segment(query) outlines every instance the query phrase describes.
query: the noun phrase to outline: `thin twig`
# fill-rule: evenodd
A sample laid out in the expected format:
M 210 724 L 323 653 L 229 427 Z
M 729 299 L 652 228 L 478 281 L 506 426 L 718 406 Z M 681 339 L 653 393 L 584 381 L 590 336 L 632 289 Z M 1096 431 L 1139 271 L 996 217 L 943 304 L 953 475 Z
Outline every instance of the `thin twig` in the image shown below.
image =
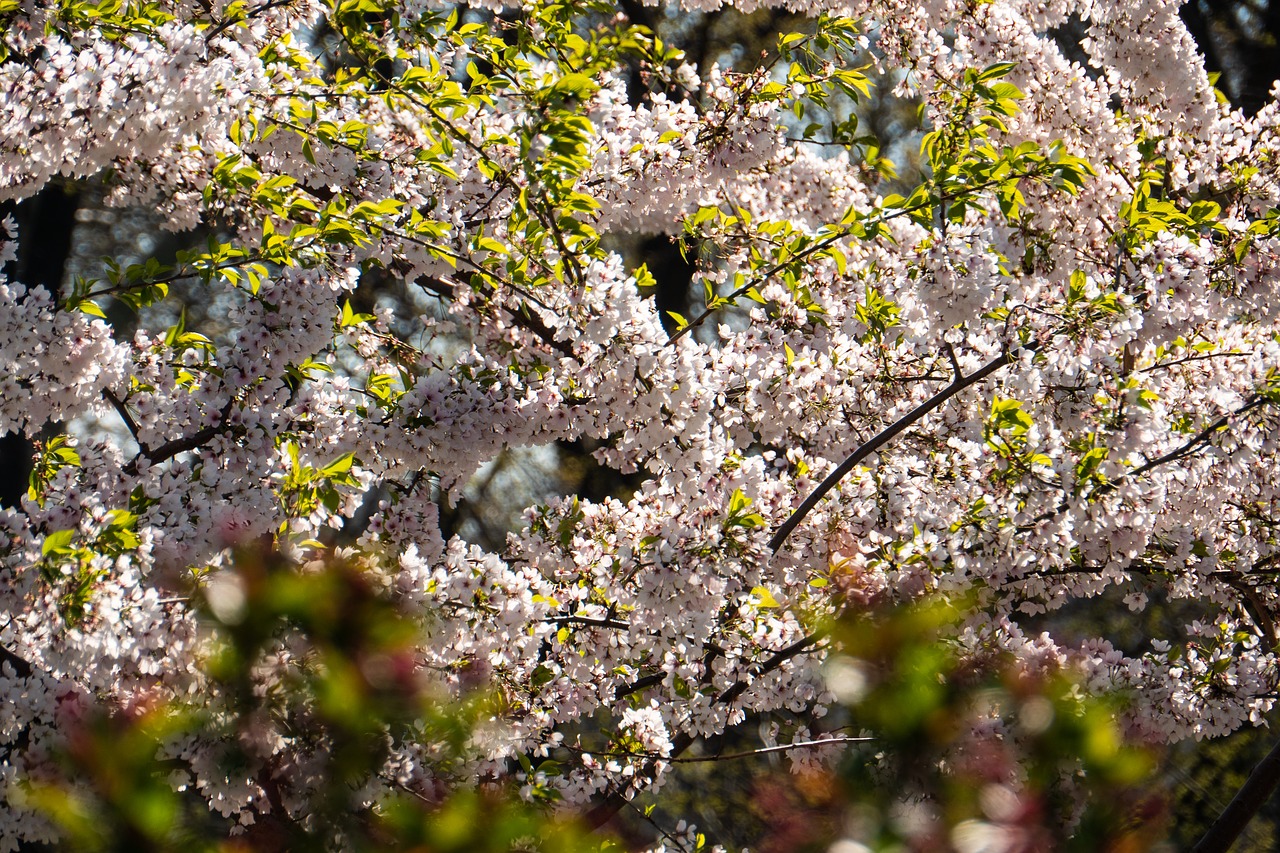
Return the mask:
M 943 341 L 943 348 L 951 364 L 953 371 L 955 381 L 963 381 L 963 372 L 953 347 L 949 342 Z
M 125 405 L 109 388 L 103 388 L 102 395 L 113 407 L 120 416 L 126 427 L 144 455 L 149 455 L 150 451 L 141 441 L 139 437 L 140 431 L 138 426 Z
M 745 751 L 707 756 L 681 757 L 665 759 L 671 763 L 701 763 L 724 760 L 732 760 L 813 747 L 821 747 L 826 745 L 871 742 L 877 739 L 872 737 L 858 737 L 842 736 L 833 738 L 821 738 L 808 741 L 802 741 Z
M 244 13 L 243 17 L 229 16 L 212 28 L 205 36 L 206 44 L 232 26 L 246 22 L 261 13 L 277 7 L 289 5 L 294 0 L 270 0 Z
M 572 346 L 566 341 L 556 339 L 554 331 L 524 302 L 520 308 L 514 308 L 504 303 L 500 305 L 515 324 L 538 337 L 545 345 L 568 358 L 574 358 Z M 452 283 L 434 276 L 422 276 L 414 282 L 424 290 L 446 299 L 454 299 L 455 287 Z
M 1137 477 L 1155 468 L 1188 455 L 1201 445 L 1206 444 L 1215 433 L 1229 425 L 1232 418 L 1242 415 L 1266 403 L 1267 399 L 1259 394 L 1248 400 L 1241 408 L 1223 415 L 1216 420 L 1183 445 L 1126 473 L 1120 478 L 1113 482 L 1118 484 L 1122 479 Z

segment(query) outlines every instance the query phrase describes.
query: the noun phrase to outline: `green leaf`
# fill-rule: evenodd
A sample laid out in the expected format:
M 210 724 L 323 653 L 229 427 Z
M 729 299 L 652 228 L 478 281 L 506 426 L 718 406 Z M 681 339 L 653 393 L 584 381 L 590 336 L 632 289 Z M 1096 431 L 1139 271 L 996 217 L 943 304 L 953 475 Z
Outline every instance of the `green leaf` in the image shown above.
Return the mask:
M 1216 220 L 1219 216 L 1221 212 L 1221 207 L 1218 203 L 1208 200 L 1196 201 L 1191 205 L 1188 211 L 1188 216 L 1197 223 L 1203 223 Z
M 1018 63 L 1005 61 L 992 64 L 983 69 L 977 76 L 977 81 L 983 83 L 991 81 L 1005 76 L 1017 67 Z
M 89 299 L 85 299 L 76 304 L 76 310 L 86 314 L 104 319 L 108 319 L 106 315 L 100 307 L 96 303 Z
M 354 460 L 354 453 L 348 452 L 320 470 L 320 476 L 327 478 L 335 478 L 349 473 Z
M 766 609 L 779 608 L 781 605 L 774 595 L 766 588 L 762 586 L 756 586 L 751 590 L 751 594 L 756 600 L 756 606 L 762 609 Z
M 42 545 L 42 556 L 48 557 L 52 554 L 66 552 L 70 547 L 76 532 L 75 529 L 68 529 L 53 532 L 47 535 Z
M 585 74 L 577 73 L 572 73 L 563 77 L 553 85 L 552 91 L 559 95 L 583 98 L 593 94 L 599 87 L 595 80 Z
M 1104 447 L 1094 447 L 1081 456 L 1076 466 L 1076 472 L 1078 480 L 1086 480 L 1092 477 L 1101 463 L 1108 457 L 1108 450 Z
M 119 528 L 132 528 L 136 523 L 137 517 L 133 512 L 126 510 L 118 509 L 110 512 L 107 517 L 106 522 L 106 527 Z
M 1022 404 L 1018 400 L 998 397 L 993 401 L 990 422 L 992 428 L 998 430 L 1008 430 L 1018 435 L 1023 434 L 1032 427 L 1034 423 L 1032 419 L 1022 408 Z
M 373 321 L 377 318 L 374 315 L 365 313 L 356 313 L 351 309 L 351 300 L 345 300 L 342 307 L 341 315 L 339 321 L 339 328 L 345 328 L 362 324 Z

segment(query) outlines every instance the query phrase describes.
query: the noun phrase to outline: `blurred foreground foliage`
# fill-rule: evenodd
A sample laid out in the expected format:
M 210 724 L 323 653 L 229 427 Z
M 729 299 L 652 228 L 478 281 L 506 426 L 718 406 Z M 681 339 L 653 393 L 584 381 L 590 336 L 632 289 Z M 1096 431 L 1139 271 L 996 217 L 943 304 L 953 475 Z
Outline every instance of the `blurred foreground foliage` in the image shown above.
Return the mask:
M 449 699 L 417 670 L 413 650 L 422 626 L 406 618 L 372 577 L 347 561 L 332 558 L 295 569 L 275 552 L 244 549 L 235 570 L 210 579 L 192 603 L 205 614 L 208 632 L 203 678 L 224 700 L 221 713 L 195 712 L 179 703 L 140 696 L 132 706 L 110 710 L 83 704 L 46 779 L 29 787 L 29 802 L 54 820 L 68 849 L 80 851 L 422 851 L 603 851 L 656 843 L 682 850 L 680 833 L 662 835 L 656 810 L 657 840 L 624 831 L 626 843 L 585 831 L 568 815 L 522 801 L 499 779 L 488 790 L 440 789 L 431 794 L 389 782 L 385 775 L 393 743 L 427 743 L 443 768 L 462 757 L 475 728 L 502 718 L 499 692 L 479 683 L 461 699 Z M 746 802 L 723 801 L 752 827 L 752 838 L 723 838 L 758 851 L 1138 851 L 1155 849 L 1163 837 L 1167 807 L 1154 780 L 1158 755 L 1125 739 L 1119 701 L 1087 697 L 1070 674 L 1051 667 L 1038 671 L 974 642 L 960 642 L 963 607 L 934 602 L 851 615 L 830 628 L 829 686 L 840 702 L 831 719 L 867 736 L 833 764 L 801 761 L 787 774 L 768 750 L 769 766 L 733 760 L 710 764 L 712 776 L 745 778 Z M 222 743 L 228 780 L 262 766 L 254 744 L 264 727 L 295 737 L 313 762 L 306 814 L 286 805 L 297 797 L 269 767 L 255 772 L 272 808 L 246 825 L 212 811 L 172 746 L 192 737 Z M 285 642 L 298 663 L 275 688 L 263 691 L 260 667 Z
M 414 661 L 414 643 L 422 628 L 399 611 L 392 597 L 356 566 L 337 558 L 293 570 L 276 552 L 244 548 L 238 555 L 236 571 L 215 578 L 193 603 L 204 611 L 211 632 L 204 666 L 208 687 L 226 698 L 223 714 L 197 713 L 176 702 L 140 700 L 124 709 L 84 708 L 56 762 L 61 771 L 29 789 L 29 800 L 55 821 L 69 849 L 80 851 L 313 851 L 329 849 L 439 853 L 536 849 L 553 853 L 609 850 L 613 843 L 519 799 L 503 788 L 424 793 L 384 778 L 392 744 L 410 739 L 431 744 L 443 767 L 460 758 L 475 726 L 501 711 L 495 692 L 477 688 L 461 701 L 448 699 L 422 679 Z M 183 762 L 163 756 L 185 738 L 213 739 L 225 745 L 223 768 L 230 779 L 262 764 L 253 743 L 267 725 L 305 743 L 310 783 L 305 814 L 287 808 L 284 776 L 261 768 L 254 779 L 267 794 L 271 809 L 244 827 L 211 811 L 204 795 L 193 790 Z M 282 683 L 264 691 L 258 668 L 284 641 L 299 664 Z
M 1166 802 L 1155 779 L 1158 751 L 1126 737 L 1123 698 L 1087 696 L 1073 672 L 1049 664 L 1039 668 L 1002 653 L 984 651 L 982 642 L 960 642 L 962 614 L 971 610 L 936 601 L 842 621 L 835 634 L 843 652 L 829 661 L 830 686 L 874 741 L 849 756 L 841 766 L 849 841 L 875 851 L 1135 851 L 1155 849 L 1164 838 Z
M 807 760 L 806 749 L 790 750 L 791 766 L 779 751 L 740 732 L 736 741 L 726 736 L 673 770 L 675 777 L 652 802 L 654 816 L 696 815 L 715 839 L 759 853 L 1050 853 L 1054 851 L 1126 853 L 1188 849 L 1208 822 L 1191 830 L 1177 825 L 1174 799 L 1163 778 L 1164 750 L 1130 737 L 1123 697 L 1096 698 L 1083 691 L 1079 674 L 1047 662 L 1041 668 L 991 650 L 964 627 L 970 606 L 937 600 L 851 613 L 829 630 L 833 651 L 826 666 L 828 685 L 839 701 L 813 739 L 861 736 L 834 764 Z M 709 762 L 714 754 L 742 756 L 753 745 L 757 754 L 730 764 Z M 1172 831 L 1188 843 L 1178 846 L 1168 839 Z

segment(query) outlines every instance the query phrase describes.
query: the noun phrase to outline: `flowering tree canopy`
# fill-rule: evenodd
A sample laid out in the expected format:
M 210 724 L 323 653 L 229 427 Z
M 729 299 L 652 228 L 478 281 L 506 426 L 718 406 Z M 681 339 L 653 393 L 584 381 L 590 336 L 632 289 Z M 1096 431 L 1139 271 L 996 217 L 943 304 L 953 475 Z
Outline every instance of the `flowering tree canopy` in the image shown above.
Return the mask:
M 1271 709 L 1277 687 L 1280 347 L 1280 114 L 1272 104 L 1249 118 L 1225 104 L 1169 0 L 791 0 L 809 19 L 748 73 L 698 67 L 608 3 L 534 1 L 499 16 L 411 1 L 0 0 L 0 201 L 28 199 L 57 182 L 100 176 L 112 204 L 158 210 L 171 230 L 207 228 L 209 243 L 169 263 L 109 264 L 56 293 L 21 280 L 0 280 L 0 430 L 40 437 L 27 496 L 0 515 L 0 799 L 0 848 L 51 837 L 52 826 L 19 796 L 85 708 L 177 700 L 216 716 L 234 701 L 204 666 L 213 640 L 197 619 L 197 599 L 234 626 L 247 596 L 234 556 L 247 543 L 267 543 L 286 573 L 339 557 L 415 620 L 412 673 L 452 696 L 492 682 L 501 701 L 458 754 L 409 726 L 392 738 L 383 767 L 359 793 L 370 803 L 391 787 L 421 793 L 513 778 L 529 798 L 562 801 L 602 824 L 634 793 L 660 785 L 673 757 L 763 711 L 786 719 L 779 742 L 811 743 L 831 695 L 822 677 L 828 617 L 937 593 L 972 602 L 958 647 L 1003 649 L 1029 671 L 1075 671 L 1089 690 L 1122 696 L 1131 733 L 1159 742 L 1227 733 Z M 591 439 L 598 464 L 644 478 L 628 501 L 570 496 L 526 509 L 523 528 L 494 553 L 441 534 L 439 507 L 503 449 Z M 279 714 L 260 719 L 248 766 L 227 770 L 216 739 L 172 737 L 173 785 L 191 787 L 218 813 L 247 826 L 270 812 L 307 813 L 321 744 Z M 1136 612 L 1150 600 L 1174 603 L 1186 626 L 1139 649 L 1043 633 L 1044 613 L 1115 591 Z M 874 84 L 922 100 L 922 175 L 903 180 L 851 118 Z M 697 311 L 663 317 L 645 293 L 653 274 L 624 260 L 620 239 L 655 234 L 677 241 L 696 265 Z M 283 630 L 264 644 L 253 687 L 264 696 L 315 664 L 313 649 Z M 359 312 L 348 296 L 375 274 L 401 280 L 418 295 L 418 318 Z M 160 310 L 180 281 L 226 308 L 222 329 L 193 328 Z M 1087 67 L 1065 59 L 1054 30 L 1083 20 Z M 136 332 L 105 321 L 117 302 L 137 311 Z M 11 261 L 23 236 L 8 218 L 0 258 Z

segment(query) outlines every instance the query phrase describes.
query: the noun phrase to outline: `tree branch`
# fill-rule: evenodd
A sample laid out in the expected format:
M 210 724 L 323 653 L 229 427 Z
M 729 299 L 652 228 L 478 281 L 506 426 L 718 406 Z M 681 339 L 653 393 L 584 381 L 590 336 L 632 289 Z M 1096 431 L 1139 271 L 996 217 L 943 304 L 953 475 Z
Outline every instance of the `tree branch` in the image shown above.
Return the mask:
M 1188 455 L 1200 446 L 1208 444 L 1213 435 L 1230 424 L 1231 419 L 1247 413 L 1267 402 L 1266 398 L 1255 394 L 1241 408 L 1223 415 L 1181 446 L 1126 473 L 1116 483 L 1123 479 L 1140 476 L 1155 468 Z
M 742 759 L 809 748 L 818 748 L 823 746 L 870 742 L 874 742 L 878 738 L 866 736 L 834 736 L 763 747 L 735 752 L 687 757 L 669 757 L 650 752 L 596 751 L 562 744 L 560 747 L 576 753 L 602 757 L 631 759 L 642 758 L 674 764 L 681 763 L 706 763 Z
M 167 442 L 156 448 L 150 450 L 140 443 L 140 453 L 124 467 L 124 472 L 130 476 L 136 476 L 138 472 L 138 459 L 143 456 L 152 464 L 159 464 L 181 453 L 199 448 L 209 441 L 229 428 L 228 420 L 234 401 L 232 397 L 221 410 L 219 424 L 205 427 L 191 435 Z
M 558 615 L 543 618 L 542 622 L 550 624 L 567 625 L 582 625 L 592 627 L 620 630 L 629 630 L 631 627 L 630 623 L 609 617 L 597 618 L 575 615 Z
M 874 737 L 839 736 L 831 738 L 821 738 L 784 744 L 732 753 L 725 753 L 714 755 L 672 758 L 667 760 L 673 763 L 702 763 L 726 760 L 733 760 L 814 747 L 820 747 L 828 745 L 859 743 L 876 741 Z
M 515 324 L 538 337 L 543 343 L 563 356 L 570 358 L 574 356 L 571 345 L 566 341 L 556 340 L 554 331 L 536 314 L 526 304 L 517 309 L 505 304 L 500 305 Z M 422 276 L 415 282 L 419 287 L 440 297 L 452 300 L 454 296 L 454 284 L 434 276 Z
M 621 685 L 615 689 L 615 699 L 620 699 L 628 695 L 644 690 L 662 683 L 666 677 L 666 672 L 658 672 L 647 676 L 640 678 L 635 681 L 625 685 Z
M 779 528 L 769 543 L 770 551 L 777 553 L 791 533 L 829 492 L 857 465 L 916 422 L 965 389 L 984 380 L 1015 360 L 1021 353 L 1037 351 L 1040 343 L 1034 341 L 1012 352 L 1005 352 L 968 376 L 964 376 L 957 370 L 955 378 L 949 385 L 903 416 L 858 448 L 825 478 L 822 482 Z
M 209 29 L 204 38 L 206 44 L 231 27 L 237 24 L 243 23 L 270 9 L 288 5 L 293 0 L 269 0 L 249 10 L 240 17 L 229 16 Z
M 139 427 L 123 402 L 109 388 L 103 387 L 102 395 L 113 407 L 119 415 L 137 444 L 144 455 L 149 455 L 150 451 L 139 439 Z
M 29 662 L 4 646 L 0 646 L 0 668 L 6 663 L 11 665 L 16 675 L 21 678 L 27 678 L 33 673 L 33 667 Z
M 1100 485 L 1085 496 L 1087 501 L 1093 501 L 1112 492 L 1127 480 L 1141 476 L 1158 467 L 1188 456 L 1203 446 L 1207 446 L 1215 434 L 1229 426 L 1232 420 L 1266 404 L 1269 398 L 1259 395 L 1253 395 L 1239 408 L 1222 415 L 1179 447 L 1126 472 Z M 1032 519 L 1030 523 L 1018 528 L 1019 532 L 1023 532 L 1066 511 L 1071 504 L 1064 498 L 1055 509 L 1047 511 Z
M 1227 853 L 1247 825 L 1271 795 L 1280 780 L 1280 741 L 1254 769 L 1249 777 L 1226 808 L 1192 850 L 1192 853 Z

